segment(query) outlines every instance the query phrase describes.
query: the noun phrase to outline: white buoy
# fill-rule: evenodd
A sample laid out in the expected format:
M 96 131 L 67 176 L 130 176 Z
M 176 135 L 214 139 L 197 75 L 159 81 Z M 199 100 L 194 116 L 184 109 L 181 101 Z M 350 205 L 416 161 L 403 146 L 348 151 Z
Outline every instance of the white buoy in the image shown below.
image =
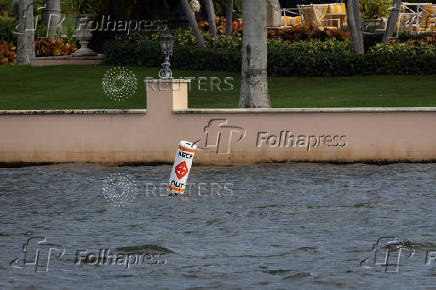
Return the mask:
M 186 141 L 181 141 L 179 144 L 174 163 L 170 176 L 168 187 L 172 194 L 183 194 L 185 190 L 186 184 L 189 174 L 191 168 L 192 162 L 195 152 L 197 148 L 197 145 Z

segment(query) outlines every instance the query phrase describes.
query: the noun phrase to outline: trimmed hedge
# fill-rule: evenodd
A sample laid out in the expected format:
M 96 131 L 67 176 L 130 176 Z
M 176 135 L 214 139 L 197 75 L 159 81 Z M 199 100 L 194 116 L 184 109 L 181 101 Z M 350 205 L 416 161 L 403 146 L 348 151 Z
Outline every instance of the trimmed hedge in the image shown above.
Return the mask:
M 340 54 L 322 53 L 315 55 L 301 55 L 293 53 L 279 52 L 272 52 L 268 54 L 268 70 L 270 74 L 277 75 L 319 76 L 343 76 L 362 75 L 385 74 L 436 74 L 436 55 L 399 55 L 367 54 L 363 55 L 355 54 Z
M 210 48 L 206 49 L 195 47 L 182 46 L 182 47 L 175 47 L 174 54 L 171 59 L 171 66 L 174 68 L 187 68 L 195 70 L 203 70 L 234 71 L 240 70 L 241 64 L 241 54 L 239 50 L 216 48 Z M 110 42 L 106 45 L 104 51 L 106 63 L 112 65 L 125 65 L 138 66 L 155 67 L 160 66 L 163 61 L 163 57 L 158 43 L 150 41 L 138 43 L 130 41 L 122 41 L 119 40 Z
M 315 49 L 316 53 L 285 47 L 276 46 L 268 48 L 268 74 L 273 75 L 300 76 L 339 76 L 385 74 L 436 74 L 436 54 L 413 54 L 403 47 L 394 53 L 390 53 L 390 47 L 395 44 L 380 44 L 377 48 L 377 53 L 370 53 L 362 55 L 354 54 L 343 43 L 335 47 L 338 49 L 327 50 Z M 241 51 L 237 49 L 217 48 L 203 48 L 188 46 L 181 46 L 175 48 L 171 63 L 173 68 L 183 69 L 229 71 L 238 72 L 241 68 Z M 163 60 L 158 42 L 152 41 L 146 41 L 138 42 L 126 40 L 116 40 L 105 45 L 106 63 L 112 65 L 123 65 L 156 67 L 160 66 Z M 313 43 L 301 44 L 290 43 L 294 46 L 307 47 L 313 49 Z M 410 49 L 416 51 L 414 47 L 410 45 Z M 388 46 L 385 50 L 383 45 Z

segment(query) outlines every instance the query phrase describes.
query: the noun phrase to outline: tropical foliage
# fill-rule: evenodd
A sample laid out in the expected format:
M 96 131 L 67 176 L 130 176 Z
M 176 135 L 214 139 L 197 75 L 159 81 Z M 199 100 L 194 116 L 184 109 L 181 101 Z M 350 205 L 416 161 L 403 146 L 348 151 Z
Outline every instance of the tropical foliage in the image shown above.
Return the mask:
M 99 11 L 100 3 L 101 5 L 100 0 L 61 0 L 61 9 L 64 14 L 72 14 L 76 15 L 89 14 L 97 14 Z
M 16 62 L 16 47 L 13 45 L 6 42 L 2 42 L 1 44 L 0 42 L 0 65 L 8 65 L 15 64 Z
M 360 0 L 360 4 L 361 16 L 364 19 L 378 19 L 383 17 L 387 17 L 389 14 L 389 9 L 392 5 L 392 2 L 385 0 Z
M 4 17 L 0 17 L 0 42 L 5 42 L 16 43 L 17 38 L 17 34 L 13 33 L 16 31 L 17 24 L 17 22 L 14 18 Z
M 35 55 L 38 56 L 56 56 L 69 55 L 75 52 L 76 48 L 74 44 L 71 44 L 60 39 L 55 39 L 51 40 L 47 39 L 40 39 L 42 40 L 37 40 L 35 43 Z

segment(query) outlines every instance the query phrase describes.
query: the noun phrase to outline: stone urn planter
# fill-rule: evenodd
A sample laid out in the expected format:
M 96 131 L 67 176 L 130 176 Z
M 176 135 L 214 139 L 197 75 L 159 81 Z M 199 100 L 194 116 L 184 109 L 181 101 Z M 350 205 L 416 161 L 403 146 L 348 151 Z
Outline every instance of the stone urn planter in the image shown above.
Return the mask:
M 73 57 L 94 56 L 97 56 L 97 53 L 93 50 L 89 48 L 88 47 L 89 42 L 92 37 L 92 33 L 89 29 L 89 23 L 92 19 L 92 16 L 88 15 L 83 15 L 85 16 L 74 16 L 72 17 L 73 23 L 75 23 L 76 32 L 75 34 L 78 41 L 79 41 L 80 47 L 77 51 L 72 54 Z M 85 20 L 86 21 L 86 25 L 84 25 Z M 86 20 L 83 19 L 86 18 Z

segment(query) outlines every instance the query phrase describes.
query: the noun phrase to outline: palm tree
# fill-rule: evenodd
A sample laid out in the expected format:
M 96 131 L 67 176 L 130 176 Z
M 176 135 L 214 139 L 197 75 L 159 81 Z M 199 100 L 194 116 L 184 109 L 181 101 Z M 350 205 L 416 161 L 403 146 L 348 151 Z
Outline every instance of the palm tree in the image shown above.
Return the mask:
M 209 27 L 209 31 L 214 39 L 217 41 L 218 41 L 216 24 L 215 18 L 216 18 L 214 7 L 212 0 L 205 0 L 205 6 L 208 19 Z
M 46 0 L 43 6 L 44 7 L 42 11 L 42 23 L 47 29 L 48 34 L 49 38 L 54 38 L 56 35 L 57 31 L 60 26 L 61 18 L 61 7 L 60 0 Z
M 397 22 L 399 14 L 401 2 L 401 0 L 394 0 L 394 5 L 392 10 L 388 18 L 388 20 L 386 30 L 384 34 L 382 42 L 390 42 L 394 29 L 395 26 Z
M 12 11 L 17 11 L 18 24 L 17 49 L 17 64 L 29 64 L 31 57 L 35 57 L 34 48 L 34 33 L 33 24 L 34 20 L 33 9 L 33 0 L 21 0 L 19 1 L 11 1 L 11 6 Z
M 193 12 L 187 0 L 180 0 L 181 5 L 186 17 L 193 32 L 197 40 L 198 46 L 206 48 L 206 45 L 203 37 L 200 31 Z
M 350 31 L 352 42 L 353 48 L 356 53 L 363 54 L 364 52 L 364 48 L 363 37 L 361 29 L 360 7 L 359 0 L 346 0 L 346 7 L 347 21 Z
M 225 32 L 227 36 L 233 35 L 232 34 L 232 30 L 233 14 L 233 0 L 227 0 L 226 11 L 226 30 Z
M 267 83 L 267 33 L 266 29 L 267 19 L 267 9 L 265 0 L 242 0 L 243 33 L 242 50 L 241 89 L 239 103 L 239 107 L 244 108 L 261 108 L 270 107 L 270 102 Z

